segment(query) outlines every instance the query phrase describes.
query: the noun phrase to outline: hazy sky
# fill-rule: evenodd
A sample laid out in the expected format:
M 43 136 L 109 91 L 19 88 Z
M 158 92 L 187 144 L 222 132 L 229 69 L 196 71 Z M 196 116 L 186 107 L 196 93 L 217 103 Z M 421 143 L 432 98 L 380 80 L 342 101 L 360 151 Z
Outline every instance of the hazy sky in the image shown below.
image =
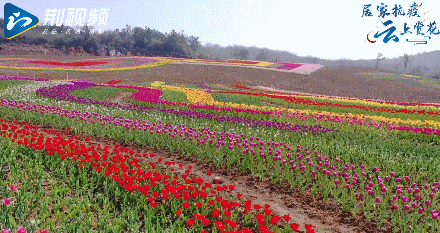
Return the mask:
M 404 53 L 415 54 L 419 52 L 436 50 L 440 49 L 440 35 L 432 35 L 431 39 L 427 39 L 427 44 L 415 44 L 405 39 L 424 39 L 424 36 L 416 35 L 417 31 L 413 26 L 420 20 L 425 25 L 420 32 L 426 33 L 429 22 L 436 21 L 438 25 L 436 32 L 440 27 L 440 0 L 344 0 L 330 1 L 326 0 L 314 1 L 310 0 L 306 1 L 289 0 L 285 1 L 245 1 L 235 0 L 209 1 L 135 0 L 108 1 L 64 0 L 15 0 L 10 2 L 38 17 L 43 25 L 45 17 L 45 10 L 49 8 L 66 9 L 65 19 L 69 8 L 87 8 L 86 20 L 91 9 L 109 8 L 107 26 L 97 27 L 104 29 L 124 28 L 126 24 L 133 26 L 149 27 L 164 32 L 169 32 L 173 29 L 179 32 L 183 30 L 185 34 L 198 36 L 203 44 L 208 42 L 224 46 L 233 45 L 255 46 L 294 52 L 301 56 L 311 55 L 327 59 L 338 59 L 342 58 L 359 59 L 369 59 L 376 58 L 378 53 L 382 52 L 385 57 L 391 58 L 399 56 Z M 396 17 L 392 15 L 379 19 L 379 12 L 376 7 L 382 3 L 387 5 L 389 14 L 396 3 L 401 5 L 405 15 Z M 396 34 L 400 41 L 396 43 L 391 40 L 387 43 L 383 42 L 385 34 L 376 39 L 374 35 L 378 32 L 382 32 L 392 26 L 396 26 Z M 420 18 L 411 17 L 407 16 L 410 5 L 415 2 L 422 5 L 419 9 Z M 371 4 L 372 17 L 362 17 L 363 7 L 367 4 Z M 400 35 L 404 28 L 405 22 L 413 34 Z M 367 35 L 370 31 L 369 40 L 378 40 L 374 44 L 367 42 Z M 392 25 L 384 26 L 381 22 L 392 20 Z

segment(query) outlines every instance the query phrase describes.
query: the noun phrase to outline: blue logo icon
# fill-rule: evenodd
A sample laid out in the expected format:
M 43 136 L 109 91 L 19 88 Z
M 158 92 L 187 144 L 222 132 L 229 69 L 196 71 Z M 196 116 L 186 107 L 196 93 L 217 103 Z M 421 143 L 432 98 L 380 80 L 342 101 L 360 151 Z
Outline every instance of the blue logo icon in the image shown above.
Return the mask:
M 6 3 L 4 6 L 5 21 L 4 30 L 4 34 L 7 39 L 11 39 L 34 27 L 38 25 L 39 21 L 37 17 L 22 9 L 10 3 Z

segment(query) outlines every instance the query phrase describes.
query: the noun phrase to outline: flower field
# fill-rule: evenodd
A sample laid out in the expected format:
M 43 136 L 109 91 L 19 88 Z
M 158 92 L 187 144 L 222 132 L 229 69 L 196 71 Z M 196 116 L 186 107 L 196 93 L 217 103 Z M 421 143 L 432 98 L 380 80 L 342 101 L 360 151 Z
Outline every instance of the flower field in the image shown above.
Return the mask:
M 116 71 L 125 71 L 130 70 L 145 69 L 162 66 L 172 63 L 180 64 L 185 63 L 192 64 L 211 65 L 232 66 L 265 69 L 290 72 L 301 74 L 309 74 L 323 67 L 323 65 L 314 64 L 296 63 L 274 62 L 246 61 L 242 60 L 213 61 L 209 60 L 186 59 L 167 57 L 163 58 L 151 57 L 124 57 L 120 58 L 104 58 L 91 60 L 70 62 L 62 62 L 46 60 L 40 60 L 36 59 L 32 60 L 17 58 L 0 58 L 0 69 L 31 70 L 44 70 L 67 71 L 95 72 Z
M 211 65 L 234 66 L 253 68 L 265 69 L 281 71 L 296 73 L 299 74 L 305 74 L 307 75 L 325 66 L 317 64 L 301 63 L 274 62 L 247 61 L 243 60 L 229 60 L 225 61 L 201 60 L 190 59 L 184 60 L 182 59 L 177 62 L 179 63 L 200 64 Z
M 318 95 L 296 94 L 230 83 L 222 88 L 211 83 L 187 83 L 186 87 L 163 81 L 137 83 L 114 79 L 106 82 L 95 82 L 92 76 L 86 80 L 58 81 L 35 77 L 0 76 L 0 214 L 0 232 L 7 232 L 302 232 L 440 232 L 440 225 L 438 221 L 440 168 L 440 104 L 390 101 Z M 254 67 L 295 72 L 313 70 L 305 64 L 229 60 L 223 61 L 129 57 L 65 62 L 23 59 L 0 59 L 0 69 L 47 70 L 81 72 L 104 71 L 127 71 L 162 66 L 173 63 L 186 63 Z M 320 216 L 310 212 L 303 216 L 297 210 L 301 208 L 326 213 Z M 300 203 L 299 199 L 314 201 Z M 343 215 L 349 220 L 341 221 Z

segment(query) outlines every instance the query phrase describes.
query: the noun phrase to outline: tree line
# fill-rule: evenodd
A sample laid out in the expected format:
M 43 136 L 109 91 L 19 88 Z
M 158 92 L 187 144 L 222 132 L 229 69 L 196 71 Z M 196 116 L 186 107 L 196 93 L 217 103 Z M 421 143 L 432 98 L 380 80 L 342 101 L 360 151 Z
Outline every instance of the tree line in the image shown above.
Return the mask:
M 102 33 L 97 33 L 93 27 L 84 26 L 79 28 L 74 28 L 63 25 L 59 26 L 39 25 L 32 29 L 18 36 L 11 40 L 6 39 L 4 35 L 4 19 L 0 17 L 0 43 L 4 44 L 23 45 L 35 45 L 60 48 L 81 47 L 87 52 L 91 54 L 98 55 L 98 50 L 106 50 L 107 52 L 113 50 L 124 54 L 130 53 L 134 55 L 167 55 L 175 57 L 189 57 L 194 58 L 200 56 L 197 52 L 201 45 L 198 37 L 184 35 L 183 31 L 179 33 L 173 30 L 169 33 L 163 33 L 157 30 L 147 27 L 143 28 L 139 27 L 132 27 L 128 24 L 124 29 L 107 30 Z

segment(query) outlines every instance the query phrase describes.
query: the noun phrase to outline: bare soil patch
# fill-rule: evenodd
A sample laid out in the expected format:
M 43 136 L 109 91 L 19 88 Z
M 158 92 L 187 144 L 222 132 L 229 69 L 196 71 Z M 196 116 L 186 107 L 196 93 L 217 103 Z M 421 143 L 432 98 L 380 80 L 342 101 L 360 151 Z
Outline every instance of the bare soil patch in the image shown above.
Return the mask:
M 121 92 L 117 92 L 115 96 L 109 96 L 103 99 L 105 100 L 102 101 L 106 102 L 119 103 L 117 104 L 124 105 L 129 105 L 131 97 L 130 97 L 133 93 L 134 92 L 126 91 L 119 91 Z

